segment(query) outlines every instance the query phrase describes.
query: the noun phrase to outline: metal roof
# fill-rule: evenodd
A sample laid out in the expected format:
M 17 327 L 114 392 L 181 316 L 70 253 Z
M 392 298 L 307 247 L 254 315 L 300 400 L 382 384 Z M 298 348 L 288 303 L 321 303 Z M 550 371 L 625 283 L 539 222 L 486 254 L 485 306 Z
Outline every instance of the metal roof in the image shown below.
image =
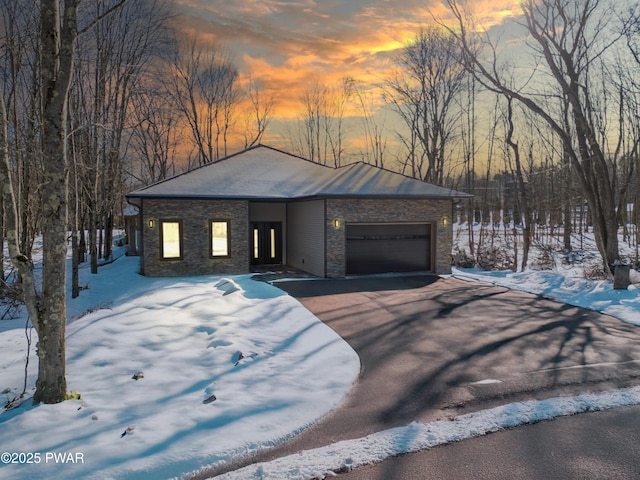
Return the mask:
M 405 197 L 428 198 L 470 198 L 469 194 L 433 185 L 387 170 L 360 162 L 337 168 L 321 165 L 270 147 L 260 145 L 130 193 L 126 197 L 135 198 L 224 198 L 273 200 L 318 197 Z

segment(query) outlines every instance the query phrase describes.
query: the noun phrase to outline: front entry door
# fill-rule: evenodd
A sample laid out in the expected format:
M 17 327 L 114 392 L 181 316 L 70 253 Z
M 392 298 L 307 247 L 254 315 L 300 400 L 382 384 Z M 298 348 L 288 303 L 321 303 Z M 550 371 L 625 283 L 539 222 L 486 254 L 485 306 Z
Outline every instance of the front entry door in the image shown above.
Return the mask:
M 251 254 L 251 265 L 276 264 L 282 264 L 282 222 L 252 222 L 251 227 L 251 239 L 252 243 Z

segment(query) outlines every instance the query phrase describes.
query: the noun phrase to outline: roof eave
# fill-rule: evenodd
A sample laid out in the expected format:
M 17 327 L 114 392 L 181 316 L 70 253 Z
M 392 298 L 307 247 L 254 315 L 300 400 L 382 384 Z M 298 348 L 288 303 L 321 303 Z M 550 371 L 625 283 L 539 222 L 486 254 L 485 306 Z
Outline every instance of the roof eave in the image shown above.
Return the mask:
M 472 199 L 473 195 L 460 192 L 456 192 L 452 194 L 373 194 L 369 193 L 365 194 L 353 193 L 319 193 L 285 196 L 280 196 L 222 195 L 168 194 L 148 194 L 132 192 L 126 195 L 127 199 L 139 198 L 146 199 L 144 198 L 156 199 L 160 198 L 183 199 L 218 200 L 263 200 L 267 201 L 302 200 L 332 198 L 365 199 L 369 198 L 374 199 Z

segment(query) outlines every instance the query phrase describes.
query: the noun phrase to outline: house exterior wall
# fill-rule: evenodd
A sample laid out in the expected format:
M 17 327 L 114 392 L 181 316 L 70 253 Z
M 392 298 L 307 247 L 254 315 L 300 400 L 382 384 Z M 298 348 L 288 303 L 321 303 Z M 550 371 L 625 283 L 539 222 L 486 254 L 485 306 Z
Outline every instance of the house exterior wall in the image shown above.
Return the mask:
M 142 206 L 143 218 L 142 222 L 143 240 L 141 273 L 147 276 L 178 276 L 218 274 L 245 273 L 249 271 L 249 201 L 237 200 L 158 199 L 147 198 L 143 200 Z M 182 225 L 182 259 L 162 259 L 160 251 L 160 223 L 163 219 L 180 221 Z M 211 220 L 229 220 L 229 253 L 228 257 L 211 258 L 210 249 L 210 224 Z M 149 228 L 149 220 L 153 220 L 155 227 Z
M 433 268 L 435 273 L 451 273 L 451 254 L 453 233 L 450 220 L 446 226 L 441 225 L 440 219 L 445 215 L 451 218 L 452 206 L 452 199 L 435 200 L 429 199 L 326 199 L 326 205 L 325 226 L 326 230 L 326 277 L 344 277 L 346 265 L 346 249 L 345 224 L 369 222 L 375 223 L 398 222 L 416 222 L 432 224 L 432 250 Z M 340 227 L 336 229 L 333 225 L 334 219 L 339 219 Z
M 435 273 L 451 273 L 452 225 L 441 225 L 440 219 L 445 215 L 451 217 L 452 199 L 337 199 L 294 201 L 286 203 L 250 202 L 244 200 L 146 199 L 142 201 L 142 217 L 141 273 L 149 277 L 245 273 L 250 271 L 249 258 L 250 248 L 249 227 L 250 221 L 283 221 L 283 262 L 291 266 L 321 277 L 345 277 L 346 259 L 345 224 L 350 223 L 375 223 L 410 222 L 428 223 L 432 224 L 431 247 L 432 266 Z M 160 251 L 160 224 L 162 220 L 180 221 L 182 226 L 182 259 L 162 259 Z M 210 224 L 211 220 L 229 220 L 229 256 L 221 258 L 210 258 Z M 334 219 L 340 220 L 340 227 L 336 229 L 333 224 Z M 154 228 L 149 227 L 149 219 L 154 220 Z
M 325 204 L 323 200 L 291 202 L 287 207 L 288 227 L 287 231 L 288 243 L 288 253 L 287 260 L 288 265 L 321 277 L 325 277 Z

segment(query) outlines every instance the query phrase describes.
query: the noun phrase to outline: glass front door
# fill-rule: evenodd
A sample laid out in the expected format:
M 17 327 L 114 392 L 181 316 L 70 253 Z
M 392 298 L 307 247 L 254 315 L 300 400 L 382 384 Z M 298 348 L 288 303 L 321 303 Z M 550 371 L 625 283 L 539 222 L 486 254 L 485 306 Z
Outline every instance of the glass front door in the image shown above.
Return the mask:
M 282 222 L 253 222 L 251 225 L 251 264 L 255 265 L 272 264 L 282 264 Z

